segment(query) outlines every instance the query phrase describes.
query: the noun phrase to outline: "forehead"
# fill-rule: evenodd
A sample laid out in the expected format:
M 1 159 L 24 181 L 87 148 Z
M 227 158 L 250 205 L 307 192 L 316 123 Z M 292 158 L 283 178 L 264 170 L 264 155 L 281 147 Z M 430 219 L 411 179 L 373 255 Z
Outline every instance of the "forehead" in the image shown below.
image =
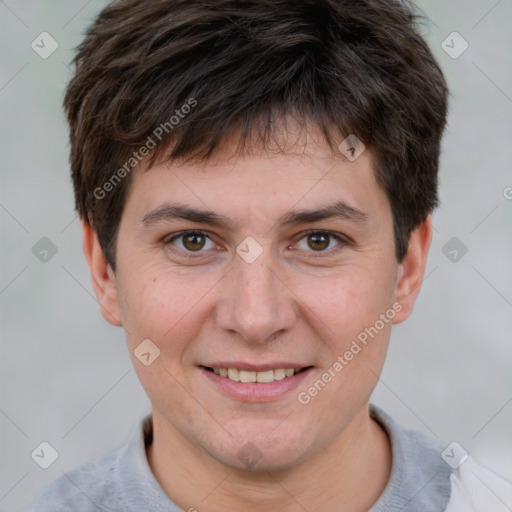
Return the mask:
M 131 208 L 135 208 L 140 219 L 148 222 L 160 218 L 178 216 L 188 207 L 204 214 L 197 221 L 211 222 L 229 229 L 234 229 L 240 216 L 250 216 L 253 220 L 270 218 L 283 224 L 298 223 L 302 213 L 307 222 L 306 211 L 317 210 L 328 205 L 332 212 L 336 208 L 338 217 L 355 221 L 388 208 L 387 198 L 375 179 L 372 153 L 367 149 L 354 161 L 347 160 L 342 153 L 334 156 L 327 144 L 311 139 L 286 150 L 258 149 L 242 155 L 236 154 L 236 144 L 225 144 L 208 160 L 183 162 L 175 161 L 158 163 L 135 171 L 128 200 Z

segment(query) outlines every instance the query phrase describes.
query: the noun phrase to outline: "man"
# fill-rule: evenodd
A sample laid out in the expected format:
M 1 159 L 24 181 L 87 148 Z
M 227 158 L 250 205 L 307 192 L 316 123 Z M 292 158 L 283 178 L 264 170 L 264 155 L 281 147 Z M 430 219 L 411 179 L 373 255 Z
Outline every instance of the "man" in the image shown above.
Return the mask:
M 417 29 L 411 6 L 404 2 L 321 0 L 119 0 L 104 8 L 88 32 L 75 60 L 77 70 L 68 87 L 64 103 L 70 127 L 72 173 L 77 207 L 83 221 L 84 251 L 103 316 L 110 323 L 124 328 L 134 367 L 152 403 L 152 415 L 142 421 L 126 446 L 57 480 L 33 505 L 32 511 L 80 510 L 255 511 L 498 511 L 512 506 L 511 485 L 454 450 L 451 465 L 440 456 L 447 445 L 401 428 L 385 412 L 368 403 L 383 366 L 392 326 L 409 317 L 423 280 L 432 233 L 430 215 L 437 203 L 437 174 L 440 142 L 446 119 L 447 88 L 442 73 Z

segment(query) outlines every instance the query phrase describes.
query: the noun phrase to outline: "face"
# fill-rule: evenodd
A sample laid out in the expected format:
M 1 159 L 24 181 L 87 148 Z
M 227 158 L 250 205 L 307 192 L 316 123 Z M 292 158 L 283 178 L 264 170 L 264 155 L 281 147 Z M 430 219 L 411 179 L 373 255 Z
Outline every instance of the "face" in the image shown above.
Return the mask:
M 392 212 L 386 196 L 375 180 L 371 154 L 368 150 L 352 162 L 332 155 L 324 144 L 311 142 L 299 151 L 254 154 L 235 159 L 229 146 L 205 164 L 163 164 L 135 173 L 122 217 L 116 245 L 116 273 L 102 272 L 97 241 L 91 232 L 89 260 L 97 293 L 106 319 L 124 326 L 134 367 L 152 403 L 154 420 L 165 426 L 168 432 L 230 467 L 247 467 L 247 459 L 259 459 L 258 470 L 285 469 L 312 457 L 339 437 L 366 406 L 382 368 L 392 324 L 403 320 L 411 310 L 424 267 L 429 234 L 413 235 L 410 253 L 400 266 L 395 259 Z M 147 364 L 156 354 L 160 353 L 148 366 L 135 355 L 143 352 Z

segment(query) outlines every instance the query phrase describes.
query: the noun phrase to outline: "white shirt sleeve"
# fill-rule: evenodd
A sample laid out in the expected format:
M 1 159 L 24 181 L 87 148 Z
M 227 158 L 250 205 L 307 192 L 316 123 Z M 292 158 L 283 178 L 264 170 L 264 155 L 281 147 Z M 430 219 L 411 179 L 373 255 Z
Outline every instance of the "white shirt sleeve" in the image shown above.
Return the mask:
M 479 465 L 470 456 L 459 468 L 453 471 L 450 477 L 451 485 L 451 495 L 447 506 L 444 512 L 512 512 L 512 484 L 484 467 Z

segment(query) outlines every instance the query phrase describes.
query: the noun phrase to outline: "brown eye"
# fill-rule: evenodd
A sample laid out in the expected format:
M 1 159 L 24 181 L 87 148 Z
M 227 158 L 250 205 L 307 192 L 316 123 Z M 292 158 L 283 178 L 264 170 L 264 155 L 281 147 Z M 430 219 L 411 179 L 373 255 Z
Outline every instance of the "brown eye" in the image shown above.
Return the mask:
M 321 233 L 314 233 L 309 235 L 308 236 L 308 246 L 312 249 L 316 251 L 321 251 L 325 250 L 329 246 L 330 238 L 329 234 Z
M 302 238 L 298 239 L 297 246 L 300 250 L 311 253 L 319 253 L 318 256 L 329 255 L 337 250 L 341 250 L 348 242 L 344 239 L 342 235 L 338 235 L 330 232 L 318 231 L 311 231 L 303 234 Z
M 171 251 L 191 258 L 195 253 L 199 256 L 204 256 L 208 249 L 213 249 L 215 245 L 208 235 L 200 231 L 186 231 L 175 235 L 166 237 L 164 240 L 166 247 Z
M 203 234 L 199 233 L 187 233 L 189 234 L 182 235 L 183 245 L 187 250 L 192 251 L 197 251 L 203 248 L 205 244 L 206 238 Z

